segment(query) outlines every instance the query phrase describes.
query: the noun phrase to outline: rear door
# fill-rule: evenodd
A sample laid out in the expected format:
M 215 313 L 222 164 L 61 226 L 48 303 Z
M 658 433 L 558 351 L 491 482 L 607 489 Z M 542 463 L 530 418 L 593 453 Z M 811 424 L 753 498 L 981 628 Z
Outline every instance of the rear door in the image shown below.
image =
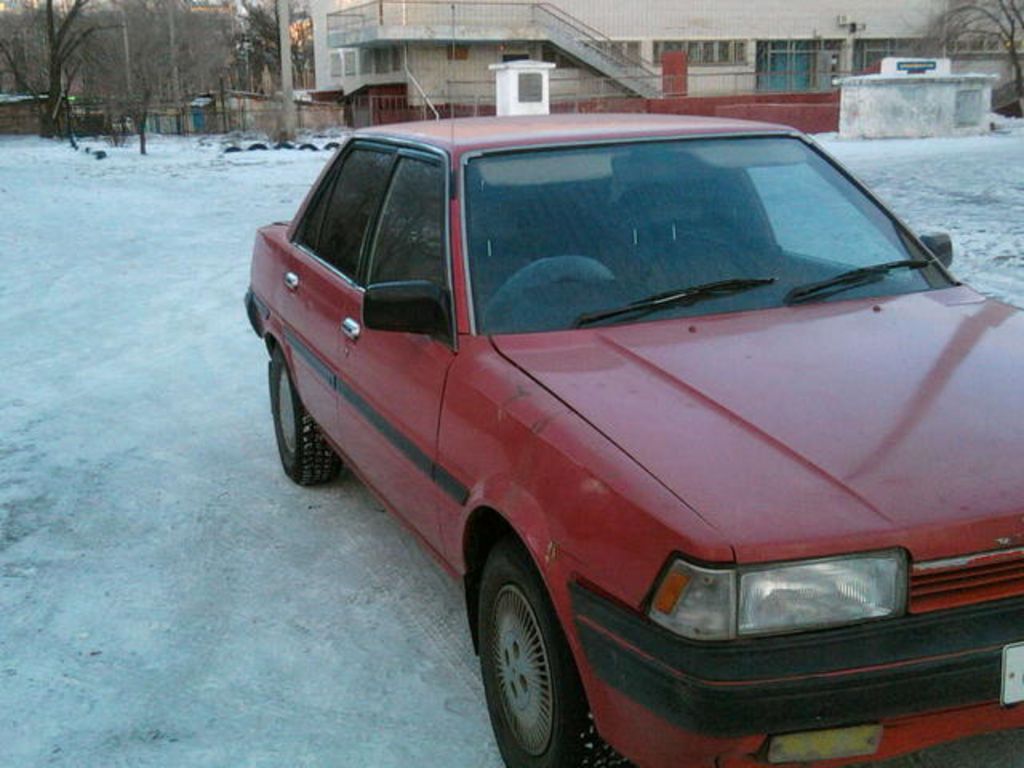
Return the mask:
M 342 319 L 358 312 L 361 305 L 359 274 L 362 254 L 382 199 L 396 156 L 391 148 L 370 144 L 352 143 L 323 180 L 296 230 L 282 278 L 288 290 L 281 312 L 286 325 L 286 344 L 291 352 L 291 368 L 303 403 L 320 426 L 336 444 L 343 444 L 338 409 L 337 372 L 347 351 L 342 342 Z
M 439 551 L 438 514 L 443 505 L 464 503 L 465 492 L 435 463 L 439 414 L 447 373 L 454 359 L 454 328 L 440 339 L 414 334 L 376 331 L 362 327 L 362 314 L 356 312 L 342 321 L 349 325 L 341 379 L 340 409 L 346 448 L 367 481 Z M 367 251 L 366 284 L 411 280 L 430 280 L 450 291 L 446 226 L 447 198 L 447 165 L 441 156 L 401 149 Z

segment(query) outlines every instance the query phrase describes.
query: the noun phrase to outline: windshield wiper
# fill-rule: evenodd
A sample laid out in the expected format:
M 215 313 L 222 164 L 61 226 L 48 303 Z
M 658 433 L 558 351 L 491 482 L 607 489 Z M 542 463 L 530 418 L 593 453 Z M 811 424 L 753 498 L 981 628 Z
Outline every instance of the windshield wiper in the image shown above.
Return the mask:
M 584 314 L 577 318 L 574 325 L 578 328 L 604 320 L 636 312 L 648 312 L 668 307 L 691 304 L 705 300 L 739 293 L 776 282 L 776 277 L 766 278 L 736 278 L 712 282 L 658 293 L 617 308 Z
M 910 259 L 882 263 L 845 272 L 828 279 L 798 286 L 789 291 L 784 298 L 785 304 L 792 304 L 818 297 L 829 296 L 848 289 L 880 280 L 888 273 L 900 269 L 918 270 L 932 265 L 930 260 Z

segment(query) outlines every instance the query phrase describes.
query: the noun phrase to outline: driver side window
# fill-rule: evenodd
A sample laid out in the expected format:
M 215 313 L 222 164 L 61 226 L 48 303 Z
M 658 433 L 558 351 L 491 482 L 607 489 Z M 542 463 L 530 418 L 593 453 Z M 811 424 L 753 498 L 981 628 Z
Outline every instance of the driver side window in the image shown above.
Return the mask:
M 435 161 L 401 156 L 382 209 L 370 261 L 368 283 L 414 280 L 426 280 L 441 286 L 447 286 L 445 264 L 444 233 L 444 178 L 442 166 Z

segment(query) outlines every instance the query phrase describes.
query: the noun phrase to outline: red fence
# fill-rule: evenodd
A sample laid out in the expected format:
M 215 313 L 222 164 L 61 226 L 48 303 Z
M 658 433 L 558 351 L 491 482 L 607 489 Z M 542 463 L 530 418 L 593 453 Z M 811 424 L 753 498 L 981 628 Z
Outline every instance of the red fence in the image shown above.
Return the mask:
M 834 132 L 839 128 L 839 93 L 835 91 L 799 93 L 767 93 L 705 97 L 676 97 L 651 100 L 631 97 L 584 98 L 552 101 L 551 113 L 642 113 L 705 116 L 752 120 L 786 125 L 808 133 Z M 441 118 L 495 115 L 494 103 L 488 102 L 435 104 L 433 109 L 425 105 L 411 105 L 407 97 L 393 92 L 378 94 L 371 88 L 368 93 L 351 98 L 347 114 L 348 122 L 356 127 L 419 120 L 429 120 L 437 116 Z
M 654 100 L 646 102 L 648 112 L 660 114 L 676 114 L 733 118 L 783 124 L 808 133 L 834 132 L 839 128 L 839 91 L 818 93 L 772 93 L 714 97 L 689 97 Z

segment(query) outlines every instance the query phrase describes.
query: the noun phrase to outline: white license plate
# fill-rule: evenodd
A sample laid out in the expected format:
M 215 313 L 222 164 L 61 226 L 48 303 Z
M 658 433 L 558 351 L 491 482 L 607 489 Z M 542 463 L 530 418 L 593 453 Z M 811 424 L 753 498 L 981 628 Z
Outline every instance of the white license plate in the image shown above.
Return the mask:
M 1002 693 L 1001 698 L 1003 706 L 1024 702 L 1024 642 L 1007 646 L 1003 649 L 1002 678 Z

